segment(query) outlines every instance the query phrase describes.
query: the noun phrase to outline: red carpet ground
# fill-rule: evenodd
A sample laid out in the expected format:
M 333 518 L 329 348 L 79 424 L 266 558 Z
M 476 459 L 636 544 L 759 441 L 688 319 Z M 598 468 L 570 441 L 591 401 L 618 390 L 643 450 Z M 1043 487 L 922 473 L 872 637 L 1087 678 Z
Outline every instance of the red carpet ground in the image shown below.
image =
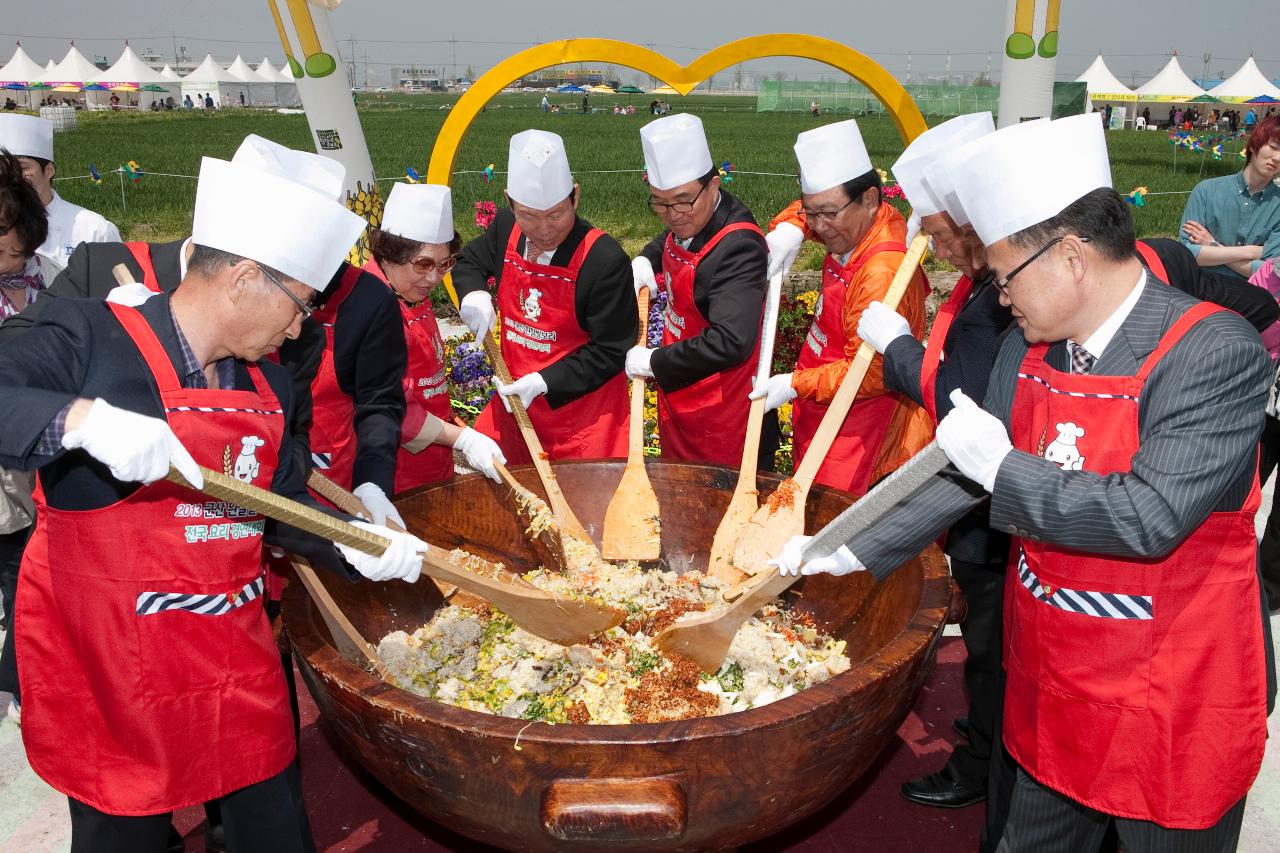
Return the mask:
M 923 808 L 904 801 L 897 791 L 901 782 L 941 768 L 956 738 L 950 721 L 965 712 L 962 682 L 963 645 L 958 637 L 947 637 L 940 644 L 936 667 L 894 742 L 865 776 L 825 809 L 801 823 L 745 849 L 755 852 L 787 850 L 799 853 L 824 853 L 854 849 L 868 851 L 929 850 L 933 853 L 961 853 L 975 850 L 984 807 L 953 810 Z M 372 778 L 337 754 L 317 724 L 317 710 L 299 677 L 302 707 L 302 757 L 303 785 L 318 850 L 327 853 L 399 853 L 411 851 L 480 851 L 488 849 L 420 817 Z M 203 811 L 197 807 L 175 815 L 175 823 L 188 840 L 188 853 L 203 851 Z

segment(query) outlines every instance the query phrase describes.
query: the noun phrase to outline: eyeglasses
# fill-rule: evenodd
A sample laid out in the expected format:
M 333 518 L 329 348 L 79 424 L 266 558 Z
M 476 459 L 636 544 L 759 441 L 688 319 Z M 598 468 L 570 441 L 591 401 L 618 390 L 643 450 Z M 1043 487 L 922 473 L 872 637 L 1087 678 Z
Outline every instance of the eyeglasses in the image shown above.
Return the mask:
M 313 309 L 300 299 L 291 291 L 274 275 L 268 271 L 265 267 L 259 266 L 259 268 L 264 275 L 269 280 L 292 300 L 300 312 L 303 320 L 307 319 L 313 314 Z
M 428 275 L 438 269 L 441 275 L 447 274 L 453 269 L 457 262 L 455 257 L 451 256 L 444 260 L 439 262 L 431 258 L 421 257 L 416 257 L 407 262 L 417 274 L 424 275 Z
M 801 207 L 808 222 L 815 223 L 823 221 L 831 222 L 843 212 L 848 207 L 854 203 L 857 199 L 850 199 L 847 203 L 833 211 L 816 211 Z
M 1014 277 L 1054 246 L 1064 240 L 1067 235 L 1062 235 L 1051 240 L 1006 275 L 997 279 L 993 282 L 998 291 L 1007 297 L 1010 283 Z M 1082 242 L 1090 242 L 1090 237 L 1076 236 Z
M 659 201 L 651 197 L 648 200 L 648 204 L 655 213 L 661 214 L 664 209 L 669 213 L 675 213 L 686 214 L 692 212 L 697 201 L 702 194 L 706 189 L 710 182 L 703 184 L 698 192 L 692 200 L 686 201 L 667 203 Z

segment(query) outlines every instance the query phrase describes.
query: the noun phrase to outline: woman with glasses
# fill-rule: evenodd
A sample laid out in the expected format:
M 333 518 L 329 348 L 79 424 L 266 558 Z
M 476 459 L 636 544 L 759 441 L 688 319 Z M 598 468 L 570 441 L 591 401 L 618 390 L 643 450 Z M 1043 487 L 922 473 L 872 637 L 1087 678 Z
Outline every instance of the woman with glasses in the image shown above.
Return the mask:
M 479 339 L 494 329 L 495 309 L 489 282 L 495 283 L 502 326 L 499 336 L 502 353 L 514 381 L 497 387 L 500 395 L 519 397 L 550 459 L 625 457 L 629 414 L 627 386 L 621 374 L 627 351 L 636 340 L 638 321 L 627 255 L 615 240 L 576 214 L 581 191 L 572 176 L 560 136 L 532 129 L 511 138 L 508 164 L 507 209 L 499 211 L 485 233 L 465 245 L 453 275 L 463 321 Z M 476 422 L 475 429 L 496 439 L 506 457 L 514 462 L 531 461 L 515 421 L 501 396 L 489 403 Z
M 498 481 L 493 461 L 506 462 L 496 442 L 473 429 L 453 425 L 442 338 L 434 314 L 430 292 L 454 266 L 461 241 L 453 226 L 450 188 L 444 185 L 398 183 L 393 187 L 385 207 L 381 227 L 369 235 L 373 259 L 363 268 L 387 283 L 398 302 L 408 354 L 407 368 L 402 382 L 406 403 L 393 490 L 398 493 L 414 487 L 451 480 L 454 474 L 453 449 L 463 451 L 470 465 Z
M 823 268 L 822 289 L 811 326 L 793 372 L 775 375 L 751 395 L 765 397 L 767 410 L 796 399 L 793 411 L 795 459 L 800 462 L 863 341 L 855 332 L 863 312 L 871 302 L 884 296 L 906 252 L 906 224 L 899 212 L 881 198 L 881 181 L 864 147 L 856 122 L 850 119 L 799 134 L 794 148 L 800 167 L 801 201 L 778 216 L 768 242 L 778 255 L 778 233 L 794 232 L 793 250 L 807 234 L 819 239 L 828 249 Z M 927 412 L 885 384 L 881 359 L 875 359 L 863 380 L 861 389 L 817 475 L 816 482 L 861 495 L 882 476 L 894 470 L 931 439 L 932 424 Z M 928 282 L 922 271 L 917 271 L 897 309 L 915 336 L 923 335 Z

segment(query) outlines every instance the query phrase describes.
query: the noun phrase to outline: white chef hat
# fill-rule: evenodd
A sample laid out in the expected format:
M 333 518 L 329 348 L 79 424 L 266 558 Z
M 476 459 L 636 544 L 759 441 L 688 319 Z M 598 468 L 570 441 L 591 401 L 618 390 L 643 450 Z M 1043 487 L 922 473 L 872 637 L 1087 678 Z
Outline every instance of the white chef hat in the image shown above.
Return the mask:
M 942 203 L 943 207 L 957 225 L 962 226 L 970 224 L 970 218 L 960 201 L 955 186 L 955 178 L 961 164 L 968 160 L 976 141 L 987 134 L 974 138 L 952 148 L 927 163 L 924 169 L 924 178 L 929 191 Z M 1049 118 L 1041 118 L 1022 123 L 1020 126 L 1037 123 L 1047 123 Z
M 205 157 L 201 164 L 193 217 L 192 243 L 248 258 L 266 265 L 318 291 L 324 289 L 368 223 L 340 203 L 304 185 L 257 167 Z
M 871 171 L 873 167 L 856 122 L 852 119 L 815 128 L 801 133 L 797 137 L 794 148 L 800 171 L 801 191 L 806 194 L 818 193 L 844 183 Z
M 507 195 L 520 204 L 537 210 L 547 210 L 568 198 L 573 191 L 573 181 L 562 138 L 556 134 L 532 128 L 511 137 L 509 149 Z
M 696 115 L 677 113 L 656 119 L 641 128 L 640 133 L 648 183 L 654 189 L 665 191 L 702 178 L 712 171 L 713 163 L 701 121 Z
M 941 156 L 972 140 L 995 131 L 992 113 L 988 111 L 958 116 L 927 130 L 912 141 L 892 167 L 894 176 L 912 207 L 913 213 L 923 217 L 939 213 L 946 209 L 945 199 L 933 189 L 926 176 L 926 168 Z
M 1112 186 L 1107 149 L 1099 114 L 1088 113 L 1052 121 L 1029 122 L 1004 128 L 968 144 L 963 161 L 957 164 L 953 179 L 959 201 L 984 244 L 989 246 L 1012 234 L 1052 218 L 1091 191 Z
M 53 161 L 53 123 L 42 118 L 18 114 L 0 114 L 0 149 L 4 149 L 14 156 L 22 156 Z
M 232 158 L 231 162 L 256 168 L 302 184 L 332 199 L 341 200 L 345 193 L 346 168 L 336 160 L 315 153 L 291 149 L 255 134 L 251 134 L 245 138 Z
M 441 185 L 396 183 L 392 188 L 385 205 L 381 226 L 382 230 L 406 239 L 431 244 L 447 244 L 453 239 L 454 230 L 450 187 Z

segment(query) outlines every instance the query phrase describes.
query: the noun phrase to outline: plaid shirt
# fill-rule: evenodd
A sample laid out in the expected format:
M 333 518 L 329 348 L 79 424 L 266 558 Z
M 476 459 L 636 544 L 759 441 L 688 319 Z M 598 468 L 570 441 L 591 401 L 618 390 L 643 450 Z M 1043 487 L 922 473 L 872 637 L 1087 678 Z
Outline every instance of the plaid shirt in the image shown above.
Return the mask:
M 170 308 L 170 315 L 179 349 L 181 364 L 178 377 L 182 387 L 190 389 L 208 389 L 209 385 L 203 367 L 177 323 Z M 66 431 L 66 418 L 72 403 L 68 405 L 58 412 L 45 430 L 35 449 L 36 454 L 53 455 L 63 448 L 63 441 Z M 228 390 L 234 386 L 235 368 L 233 357 L 225 357 L 217 362 L 215 366 L 219 387 Z

